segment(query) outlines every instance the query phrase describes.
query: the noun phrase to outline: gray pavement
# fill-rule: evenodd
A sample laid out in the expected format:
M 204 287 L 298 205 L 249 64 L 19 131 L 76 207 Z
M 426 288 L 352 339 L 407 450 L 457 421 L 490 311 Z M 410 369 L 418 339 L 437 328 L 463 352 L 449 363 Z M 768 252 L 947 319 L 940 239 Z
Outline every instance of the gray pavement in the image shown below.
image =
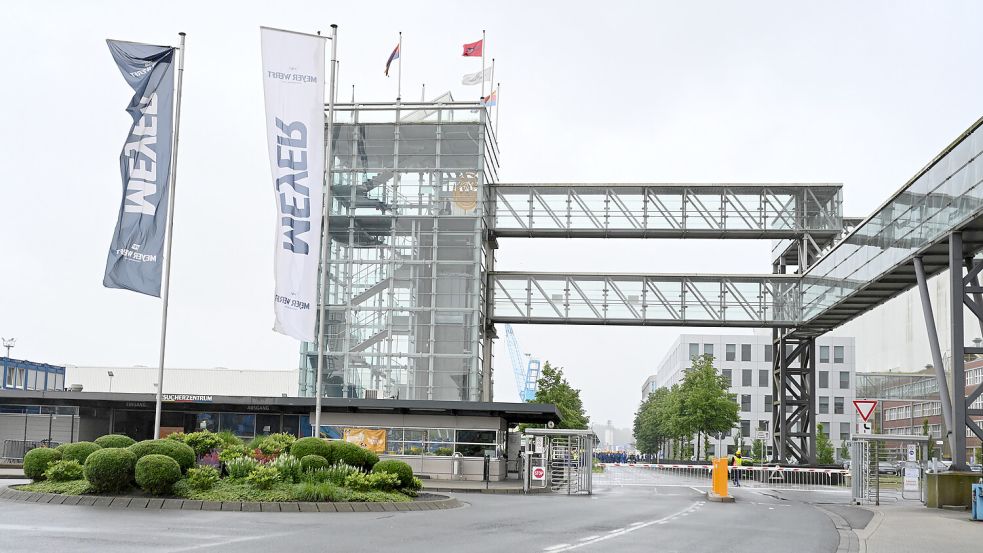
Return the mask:
M 46 551 L 153 552 L 232 551 L 239 553 L 279 551 L 369 552 L 382 551 L 426 552 L 464 550 L 471 552 L 653 552 L 717 552 L 738 549 L 763 553 L 833 553 L 839 537 L 830 519 L 806 503 L 777 499 L 749 490 L 737 490 L 738 504 L 706 503 L 702 488 L 669 478 L 651 478 L 652 473 L 636 473 L 627 468 L 597 476 L 593 497 L 571 497 L 547 494 L 523 495 L 459 494 L 466 507 L 441 511 L 385 513 L 299 513 L 283 514 L 164 511 L 149 512 L 60 505 L 42 505 L 0 501 L 0 551 L 7 553 Z

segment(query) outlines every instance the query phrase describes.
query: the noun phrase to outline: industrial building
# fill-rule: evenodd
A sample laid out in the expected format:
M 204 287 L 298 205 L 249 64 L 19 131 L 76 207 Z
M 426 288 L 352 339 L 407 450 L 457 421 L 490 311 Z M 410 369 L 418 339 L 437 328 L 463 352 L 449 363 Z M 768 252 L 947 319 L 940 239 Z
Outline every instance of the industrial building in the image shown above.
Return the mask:
M 730 384 L 730 390 L 738 404 L 740 419 L 738 426 L 710 442 L 712 454 L 734 453 L 739 437 L 746 454 L 757 430 L 772 431 L 772 419 L 775 406 L 772 373 L 774 359 L 772 340 L 769 334 L 746 335 L 682 334 L 670 347 L 654 375 L 648 377 L 642 387 L 642 399 L 661 387 L 669 387 L 681 383 L 693 357 L 712 354 L 715 366 Z M 856 384 L 854 339 L 822 337 L 816 340 L 818 350 L 815 387 L 817 396 L 816 419 L 837 449 L 850 438 L 855 417 L 852 403 Z

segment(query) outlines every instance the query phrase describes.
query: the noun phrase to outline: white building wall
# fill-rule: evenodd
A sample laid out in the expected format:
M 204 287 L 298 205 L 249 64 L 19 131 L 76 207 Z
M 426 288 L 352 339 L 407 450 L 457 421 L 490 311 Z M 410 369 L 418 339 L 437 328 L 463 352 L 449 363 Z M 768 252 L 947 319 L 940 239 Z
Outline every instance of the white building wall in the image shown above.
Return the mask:
M 217 368 L 165 368 L 164 379 L 164 394 L 199 394 L 241 396 L 297 396 L 298 382 L 298 369 L 276 370 L 256 370 Z M 99 367 L 66 365 L 66 386 L 77 384 L 83 385 L 83 391 L 96 392 L 144 393 L 156 393 L 157 368 L 143 367 Z M 110 370 L 114 376 L 108 377 Z
M 643 397 L 660 387 L 669 387 L 682 381 L 685 370 L 691 366 L 690 359 L 691 344 L 696 344 L 697 354 L 712 353 L 715 358 L 714 365 L 723 374 L 730 370 L 732 386 L 729 391 L 736 395 L 741 421 L 748 421 L 750 435 L 744 434 L 746 450 L 750 448 L 754 431 L 761 428 L 771 431 L 771 408 L 765 402 L 772 394 L 771 374 L 772 364 L 766 357 L 766 346 L 771 346 L 771 337 L 770 333 L 753 335 L 727 335 L 683 334 L 673 343 L 655 374 L 646 380 Z M 853 405 L 855 382 L 856 347 L 854 338 L 825 336 L 817 339 L 817 420 L 829 432 L 834 448 L 841 447 L 841 430 L 848 432 L 853 419 Z M 711 445 L 715 451 L 725 451 L 727 447 L 735 445 L 736 429 L 722 441 L 711 439 Z M 742 345 L 751 345 L 750 361 L 742 361 Z M 843 348 L 843 361 L 837 364 L 834 354 L 837 346 Z M 750 396 L 750 410 L 741 410 L 742 396 Z M 840 388 L 840 372 L 847 372 L 848 386 Z M 727 344 L 734 344 L 734 360 L 727 360 Z M 824 347 L 828 347 L 828 361 L 822 362 L 820 353 Z M 820 373 L 825 373 L 828 379 L 827 386 L 821 387 Z M 842 413 L 836 413 L 837 397 L 842 399 Z M 750 385 L 745 385 L 744 370 L 750 370 Z M 826 398 L 827 412 L 821 413 L 823 402 L 821 398 Z M 763 382 L 761 370 L 766 378 Z

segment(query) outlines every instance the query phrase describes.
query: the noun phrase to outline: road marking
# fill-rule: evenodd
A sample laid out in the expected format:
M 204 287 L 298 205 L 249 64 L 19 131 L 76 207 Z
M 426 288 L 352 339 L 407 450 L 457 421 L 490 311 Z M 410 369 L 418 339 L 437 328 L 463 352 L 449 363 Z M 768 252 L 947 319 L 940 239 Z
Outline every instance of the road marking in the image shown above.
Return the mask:
M 622 536 L 635 531 L 652 525 L 665 523 L 686 513 L 693 512 L 706 502 L 695 502 L 686 508 L 661 518 L 641 523 L 635 523 L 626 528 L 614 530 L 602 536 L 589 540 L 581 540 L 581 542 L 573 545 L 567 544 L 562 544 L 545 548 L 544 551 L 548 551 L 552 553 L 558 553 L 577 549 L 613 538 Z
M 702 490 L 694 486 L 690 486 L 688 487 L 699 494 L 703 494 L 706 493 Z
M 593 535 L 583 538 L 579 539 L 578 541 L 584 542 L 585 541 L 590 541 L 596 539 L 600 537 L 599 535 Z

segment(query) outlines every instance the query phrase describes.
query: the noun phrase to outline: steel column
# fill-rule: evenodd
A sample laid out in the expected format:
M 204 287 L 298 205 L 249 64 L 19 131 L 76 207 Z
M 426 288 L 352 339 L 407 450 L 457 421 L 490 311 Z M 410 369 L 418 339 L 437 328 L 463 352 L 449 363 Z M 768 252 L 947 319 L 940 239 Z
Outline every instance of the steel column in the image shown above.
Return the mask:
M 963 324 L 965 287 L 963 281 L 963 245 L 961 232 L 951 232 L 949 239 L 950 315 L 951 319 L 951 363 L 953 386 L 953 427 L 949 429 L 952 434 L 952 470 L 968 470 L 966 463 L 966 410 L 965 391 L 966 387 L 965 372 L 965 359 L 964 328 Z
M 939 392 L 942 412 L 946 429 L 953 430 L 952 397 L 949 392 L 939 340 L 927 284 L 922 258 L 917 256 L 914 260 L 914 266 L 920 294 L 923 313 L 927 330 L 935 372 L 939 387 Z M 949 447 L 953 447 L 952 442 Z
M 789 336 L 781 329 L 775 332 L 774 350 L 773 389 L 774 395 L 772 413 L 774 433 L 773 438 L 773 461 L 783 463 L 816 464 L 815 372 L 816 358 L 814 337 Z

